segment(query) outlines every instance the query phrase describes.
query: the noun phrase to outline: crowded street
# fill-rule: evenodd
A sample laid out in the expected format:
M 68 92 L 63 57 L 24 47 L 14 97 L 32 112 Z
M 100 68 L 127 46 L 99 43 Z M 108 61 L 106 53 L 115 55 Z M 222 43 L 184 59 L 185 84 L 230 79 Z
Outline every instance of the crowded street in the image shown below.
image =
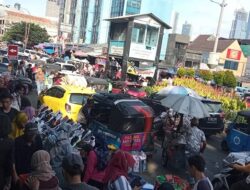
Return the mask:
M 250 3 L 246 0 L 203 0 L 178 1 L 168 0 L 123 0 L 38 0 L 34 3 L 30 0 L 0 0 L 0 185 L 0 190 L 250 190 Z

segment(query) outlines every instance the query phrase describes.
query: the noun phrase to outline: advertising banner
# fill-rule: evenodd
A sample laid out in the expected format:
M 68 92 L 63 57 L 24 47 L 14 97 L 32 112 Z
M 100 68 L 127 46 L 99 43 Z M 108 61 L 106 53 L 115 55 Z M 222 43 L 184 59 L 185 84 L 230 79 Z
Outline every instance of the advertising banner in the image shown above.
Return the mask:
M 133 66 L 129 65 L 128 68 L 127 73 L 130 74 L 140 76 L 144 78 L 151 77 L 149 78 L 153 78 L 156 70 L 156 67 L 154 67 L 140 68 Z
M 139 133 L 137 134 L 133 134 L 123 135 L 121 138 L 121 150 L 126 151 L 140 151 L 142 149 L 143 143 L 143 139 L 144 135 L 143 133 Z
M 237 50 L 229 49 L 228 48 L 227 54 L 227 58 L 236 60 L 240 60 L 241 58 L 241 56 L 242 52 Z

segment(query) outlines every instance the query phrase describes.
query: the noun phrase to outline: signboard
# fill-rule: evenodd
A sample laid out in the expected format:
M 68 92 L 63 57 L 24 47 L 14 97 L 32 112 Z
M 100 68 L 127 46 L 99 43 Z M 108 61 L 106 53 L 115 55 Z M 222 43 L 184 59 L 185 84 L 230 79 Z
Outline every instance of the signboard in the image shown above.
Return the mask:
M 124 41 L 118 41 L 112 40 L 114 41 L 110 41 L 110 47 L 109 54 L 114 55 L 123 56 L 124 47 L 125 43 Z
M 141 76 L 141 77 L 146 78 L 148 77 L 153 78 L 156 70 L 156 67 L 155 67 L 139 68 L 134 66 L 128 65 L 128 68 L 127 73 L 129 74 Z
M 139 133 L 137 134 L 133 134 L 123 135 L 121 138 L 121 145 L 120 149 L 124 151 L 140 151 L 142 149 L 143 143 L 144 134 L 143 133 Z
M 8 59 L 11 60 L 17 60 L 18 58 L 18 46 L 16 45 L 9 45 L 8 48 Z
M 156 67 L 152 67 L 143 69 L 139 68 L 136 68 L 137 72 L 138 75 L 144 78 L 151 77 L 149 78 L 153 78 L 155 73 Z
M 110 49 L 110 54 L 115 55 L 122 56 L 123 54 L 123 49 L 125 48 L 121 47 L 111 46 Z
M 228 48 L 227 54 L 227 58 L 235 60 L 240 60 L 241 58 L 241 56 L 242 52 L 237 50 L 229 49 Z
M 140 44 L 132 43 L 131 42 L 130 51 L 129 57 L 134 58 L 145 60 L 155 61 L 157 49 L 157 47 L 148 47 L 144 44 Z

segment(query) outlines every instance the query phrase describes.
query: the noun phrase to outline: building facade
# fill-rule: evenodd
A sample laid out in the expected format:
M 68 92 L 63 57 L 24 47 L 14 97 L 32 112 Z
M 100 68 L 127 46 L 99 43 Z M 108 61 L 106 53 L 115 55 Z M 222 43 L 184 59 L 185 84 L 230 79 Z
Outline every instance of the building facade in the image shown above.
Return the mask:
M 180 65 L 184 65 L 185 61 L 186 50 L 188 46 L 190 41 L 190 37 L 186 35 L 176 34 L 169 34 L 166 55 L 165 62 L 166 60 L 167 65 L 176 66 Z
M 23 22 L 32 23 L 36 24 L 43 28 L 45 28 L 50 36 L 53 37 L 57 36 L 57 30 L 58 22 L 57 22 L 53 20 L 41 17 L 33 16 L 26 13 L 22 11 L 7 7 L 3 5 L 0 5 L 0 36 L 4 35 L 5 32 L 10 28 L 12 24 L 17 23 Z
M 75 10 L 75 16 L 70 18 L 74 18 L 74 21 L 72 27 L 72 31 L 73 35 L 72 39 L 73 43 L 84 43 L 91 44 L 102 43 L 106 43 L 108 38 L 109 22 L 103 20 L 110 17 L 111 1 L 112 0 L 86 0 L 84 1 L 77 1 Z
M 185 35 L 190 37 L 191 35 L 192 25 L 190 24 L 186 21 L 182 26 L 182 35 Z
M 59 18 L 60 4 L 60 0 L 47 0 L 46 9 L 45 17 L 46 15 L 46 17 L 50 17 Z
M 141 5 L 141 14 L 152 13 L 166 23 L 170 23 L 171 21 L 171 17 L 173 10 L 173 0 L 157 0 L 157 3 L 152 3 L 152 0 L 142 0 Z M 167 46 L 168 40 L 169 30 L 164 29 L 164 32 L 162 44 L 160 56 L 160 60 L 164 60 L 166 55 Z
M 210 65 L 211 54 L 213 53 L 213 49 L 215 37 L 210 35 L 200 35 L 189 45 L 187 49 L 185 67 L 192 67 L 196 69 L 204 69 L 214 71 L 228 70 L 233 71 L 234 75 L 238 77 L 241 77 L 245 75 L 246 68 L 247 64 L 247 59 L 244 54 L 239 44 L 238 40 L 229 39 L 225 39 L 221 38 L 218 43 L 218 51 L 217 49 L 218 58 L 217 65 Z
M 230 33 L 229 38 L 236 39 L 245 39 L 247 36 L 247 24 L 248 14 L 244 9 L 240 9 L 235 11 L 235 19 L 233 20 L 231 29 Z
M 247 34 L 246 39 L 250 39 L 250 11 L 249 14 L 248 19 L 247 30 Z
M 127 15 L 139 14 L 140 13 L 142 0 L 112 0 L 111 10 L 110 15 L 110 17 L 115 17 Z

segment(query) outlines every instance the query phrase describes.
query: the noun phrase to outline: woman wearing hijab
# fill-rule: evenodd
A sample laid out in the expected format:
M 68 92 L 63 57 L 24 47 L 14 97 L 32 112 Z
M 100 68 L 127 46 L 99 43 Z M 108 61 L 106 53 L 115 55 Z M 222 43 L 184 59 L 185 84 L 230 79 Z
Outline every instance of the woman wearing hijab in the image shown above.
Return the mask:
M 6 115 L 1 114 L 0 117 L 1 124 L 0 125 L 0 189 L 2 190 L 6 190 L 10 189 L 11 183 L 11 178 L 13 166 L 13 160 L 14 160 L 13 156 L 14 148 L 14 144 L 13 140 L 8 137 L 9 134 L 11 130 L 11 123 L 9 117 Z
M 105 176 L 104 181 L 107 185 L 107 189 L 110 190 L 132 190 L 132 189 L 128 181 L 128 174 L 130 170 L 132 170 L 133 167 L 135 163 L 135 161 L 132 155 L 127 152 L 121 151 L 119 151 L 115 153 L 111 159 L 108 167 L 106 171 L 106 175 Z
M 28 116 L 23 112 L 19 112 L 15 118 L 12 124 L 12 131 L 10 135 L 11 138 L 14 139 L 15 139 L 20 136 L 24 134 L 24 128 L 28 121 Z
M 40 190 L 59 190 L 59 182 L 50 164 L 50 157 L 49 153 L 43 150 L 39 150 L 32 155 L 31 163 L 32 171 L 30 174 L 22 175 L 20 177 L 21 182 L 25 182 L 21 184 L 21 189 L 24 190 L 31 190 L 35 189 Z
M 32 106 L 30 100 L 26 97 L 22 97 L 21 102 L 21 108 L 22 112 L 26 113 L 27 117 L 28 115 L 28 120 L 31 121 L 36 114 L 35 108 L 33 107 Z

